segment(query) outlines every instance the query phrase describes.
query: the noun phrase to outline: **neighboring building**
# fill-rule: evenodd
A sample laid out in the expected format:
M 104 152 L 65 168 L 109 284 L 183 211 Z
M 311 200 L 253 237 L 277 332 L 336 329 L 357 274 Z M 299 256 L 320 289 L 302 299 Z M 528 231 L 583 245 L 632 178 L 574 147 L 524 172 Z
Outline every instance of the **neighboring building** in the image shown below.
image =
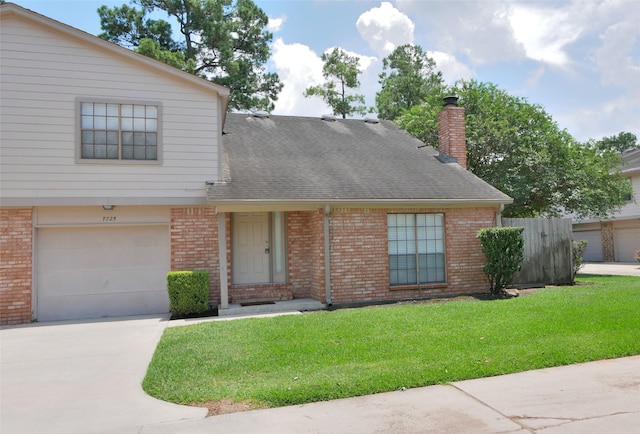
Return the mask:
M 230 303 L 312 298 L 326 304 L 348 305 L 487 291 L 483 254 L 475 233 L 481 228 L 495 225 L 501 209 L 512 200 L 466 170 L 464 110 L 450 102 L 440 115 L 441 155 L 387 121 L 343 120 L 226 113 L 228 90 L 17 6 L 0 5 L 1 68 L 0 179 L 0 324 L 167 312 L 166 273 L 171 270 L 207 269 L 211 275 L 210 301 L 225 310 Z
M 640 150 L 634 150 L 622 154 L 623 163 L 621 170 L 622 174 L 628 178 L 632 186 L 633 193 L 627 198 L 627 203 L 610 219 L 605 221 L 583 220 L 574 222 L 573 226 L 574 240 L 586 240 L 588 243 L 584 260 L 592 262 L 634 262 L 633 253 L 640 249 L 640 206 L 638 202 L 640 189 Z

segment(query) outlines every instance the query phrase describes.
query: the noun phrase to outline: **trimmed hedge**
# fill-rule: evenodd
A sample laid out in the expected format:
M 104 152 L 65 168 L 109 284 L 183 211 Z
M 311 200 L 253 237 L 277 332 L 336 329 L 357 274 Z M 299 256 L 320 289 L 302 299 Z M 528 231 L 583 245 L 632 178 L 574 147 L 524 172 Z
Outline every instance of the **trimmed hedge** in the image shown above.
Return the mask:
M 199 314 L 208 310 L 209 280 L 209 273 L 204 270 L 195 270 L 193 271 L 175 271 L 167 273 L 167 287 L 169 295 L 170 305 L 170 311 L 172 315 L 181 316 L 193 314 Z
M 506 296 L 506 287 L 512 283 L 515 273 L 521 270 L 524 257 L 524 239 L 522 234 L 525 229 L 521 227 L 492 227 L 479 230 L 477 235 L 480 240 L 482 248 L 486 258 L 486 262 L 483 271 L 488 277 L 491 294 L 498 296 Z

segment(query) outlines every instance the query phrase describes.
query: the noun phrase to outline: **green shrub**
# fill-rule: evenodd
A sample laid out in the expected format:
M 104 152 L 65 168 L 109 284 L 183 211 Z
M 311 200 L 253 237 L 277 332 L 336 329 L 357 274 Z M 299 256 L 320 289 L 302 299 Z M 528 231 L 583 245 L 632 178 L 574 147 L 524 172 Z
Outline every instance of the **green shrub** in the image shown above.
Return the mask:
M 582 240 L 578 241 L 572 241 L 572 259 L 573 257 L 572 268 L 573 273 L 572 276 L 572 283 L 574 283 L 576 275 L 584 263 L 584 253 L 588 244 L 587 240 Z
M 167 285 L 170 303 L 170 311 L 173 315 L 182 316 L 193 314 L 199 314 L 205 312 L 208 308 L 209 280 L 209 275 L 207 271 L 203 270 L 197 270 L 193 271 L 175 271 L 167 273 Z
M 515 273 L 521 270 L 524 256 L 524 240 L 522 234 L 525 228 L 519 227 L 504 227 L 500 228 L 493 227 L 480 230 L 477 235 L 480 240 L 482 248 L 486 258 L 486 262 L 483 271 L 487 275 L 489 282 L 491 294 L 498 296 L 502 296 L 506 295 L 506 287 L 511 284 Z

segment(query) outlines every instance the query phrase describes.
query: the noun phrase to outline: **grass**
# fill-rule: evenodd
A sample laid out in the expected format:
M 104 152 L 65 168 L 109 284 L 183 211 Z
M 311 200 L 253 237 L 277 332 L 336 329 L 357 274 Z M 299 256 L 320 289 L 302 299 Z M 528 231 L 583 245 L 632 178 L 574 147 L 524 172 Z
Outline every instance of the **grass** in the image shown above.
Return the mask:
M 222 321 L 166 329 L 143 381 L 143 389 L 152 396 L 175 403 L 198 404 L 229 400 L 265 407 L 273 407 L 354 396 L 517 372 L 547 367 L 640 354 L 640 278 L 616 276 L 579 276 L 578 286 L 541 289 L 530 295 L 508 300 L 481 301 L 469 300 L 440 303 L 418 303 L 314 313 L 302 315 Z

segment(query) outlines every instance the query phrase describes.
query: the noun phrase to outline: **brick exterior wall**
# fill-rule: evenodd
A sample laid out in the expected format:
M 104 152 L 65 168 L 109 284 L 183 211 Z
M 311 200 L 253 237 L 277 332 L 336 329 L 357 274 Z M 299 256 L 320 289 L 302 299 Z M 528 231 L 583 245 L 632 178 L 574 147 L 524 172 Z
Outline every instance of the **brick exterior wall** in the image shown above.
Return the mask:
M 331 248 L 332 300 L 334 304 L 362 303 L 432 297 L 438 295 L 454 295 L 487 292 L 486 278 L 482 270 L 484 259 L 480 244 L 476 237 L 477 231 L 484 227 L 495 225 L 495 208 L 461 208 L 459 209 L 333 209 L 331 217 Z M 389 281 L 387 238 L 387 213 L 445 213 L 446 261 L 447 283 L 430 285 L 391 287 Z
M 476 235 L 481 228 L 495 225 L 495 208 L 447 208 L 409 209 L 399 208 L 395 209 L 332 209 L 330 218 L 331 260 L 331 300 L 334 305 L 368 303 L 487 292 L 488 286 L 482 269 L 485 259 Z M 310 297 L 326 303 L 324 264 L 324 210 L 310 212 L 287 212 L 288 279 L 286 284 L 253 285 L 233 285 L 230 280 L 229 294 L 231 303 L 259 300 L 281 300 Z M 447 277 L 445 283 L 424 285 L 390 286 L 387 238 L 387 213 L 443 213 L 445 218 L 446 268 Z
M 171 271 L 192 270 L 208 270 L 210 278 L 210 290 L 209 301 L 216 304 L 220 302 L 220 285 L 219 272 L 217 216 L 213 208 L 203 207 L 191 207 L 187 208 L 172 208 L 170 225 L 171 239 Z M 230 231 L 227 229 L 228 242 L 230 242 Z M 230 263 L 230 255 L 228 254 L 228 263 Z
M 467 167 L 466 144 L 465 121 L 465 113 L 464 108 L 449 104 L 438 114 L 438 133 L 439 149 L 447 155 L 458 159 L 458 164 L 465 168 Z
M 0 209 L 0 325 L 16 324 L 31 322 L 32 318 L 32 248 L 33 244 L 32 229 L 32 220 L 33 214 L 32 209 Z

